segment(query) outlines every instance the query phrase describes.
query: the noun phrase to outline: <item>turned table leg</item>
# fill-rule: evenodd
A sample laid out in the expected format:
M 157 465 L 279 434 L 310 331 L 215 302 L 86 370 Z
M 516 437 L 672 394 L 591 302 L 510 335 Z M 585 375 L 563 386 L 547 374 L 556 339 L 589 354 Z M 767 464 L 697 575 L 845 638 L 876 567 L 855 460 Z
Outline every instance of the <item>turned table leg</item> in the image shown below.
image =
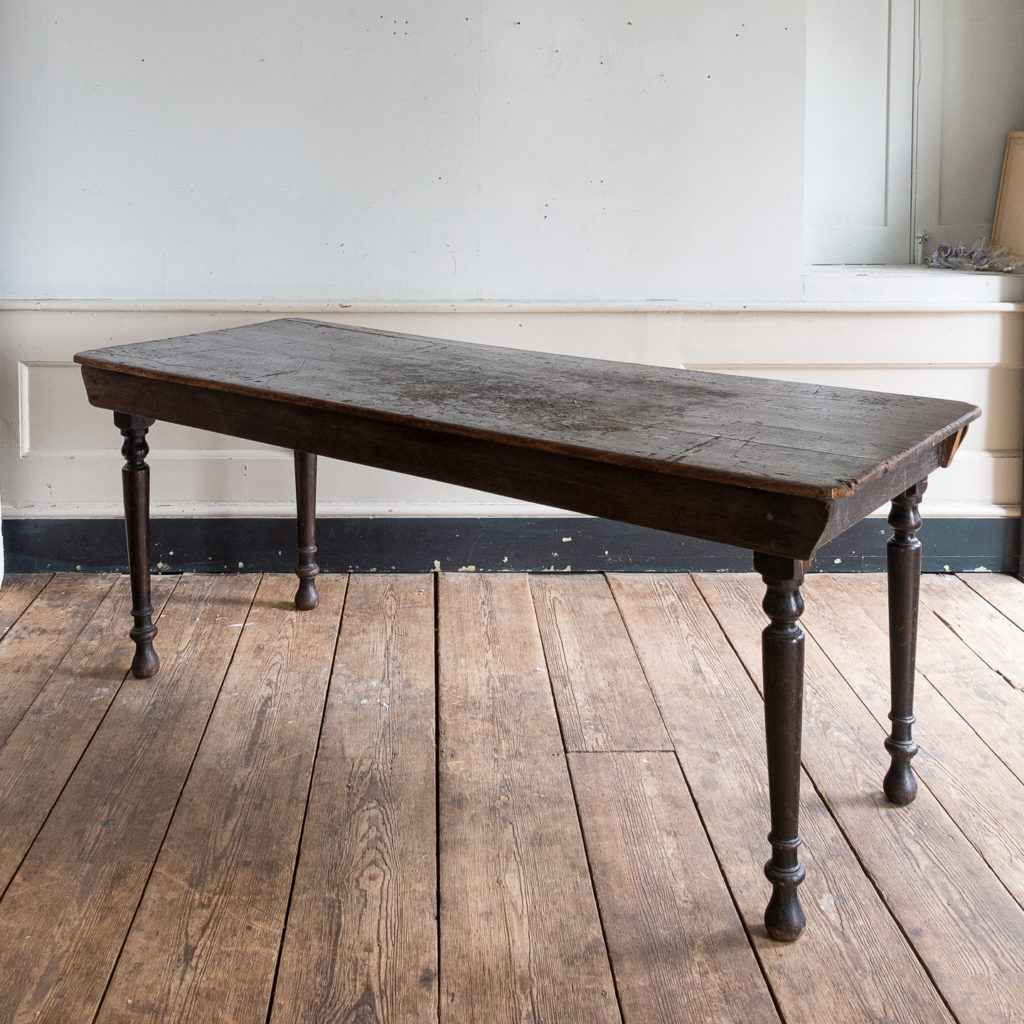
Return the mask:
M 891 763 L 883 781 L 883 789 L 889 800 L 898 804 L 908 804 L 916 798 L 917 784 L 910 763 L 919 748 L 912 737 L 914 684 L 921 564 L 921 544 L 915 535 L 922 523 L 918 508 L 926 486 L 926 480 L 894 498 L 888 522 L 894 532 L 887 545 L 890 653 L 891 707 L 889 715 L 892 726 L 884 746 L 891 756 Z
M 124 438 L 121 452 L 126 462 L 122 469 L 122 482 L 134 625 L 129 634 L 136 647 L 130 670 L 137 679 L 153 677 L 159 669 L 159 659 L 152 644 L 158 630 L 152 621 L 149 546 L 149 468 L 145 461 L 149 449 L 146 439 L 147 430 L 155 421 L 149 418 L 114 412 L 114 421 Z
M 763 607 L 770 620 L 762 635 L 763 675 L 771 830 L 768 837 L 773 852 L 764 869 L 774 888 L 765 912 L 765 926 L 770 937 L 780 941 L 796 941 L 805 926 L 806 920 L 798 896 L 798 887 L 805 877 L 805 870 L 799 859 L 799 808 L 801 732 L 804 656 L 804 634 L 797 623 L 804 606 L 799 590 L 805 573 L 802 561 L 754 553 L 754 565 L 767 586 Z
M 294 456 L 297 504 L 298 563 L 295 570 L 300 582 L 294 600 L 296 609 L 309 610 L 317 607 L 319 596 L 314 581 L 320 570 L 313 558 L 317 550 L 315 542 L 316 508 L 316 482 L 317 464 L 316 455 L 295 451 Z

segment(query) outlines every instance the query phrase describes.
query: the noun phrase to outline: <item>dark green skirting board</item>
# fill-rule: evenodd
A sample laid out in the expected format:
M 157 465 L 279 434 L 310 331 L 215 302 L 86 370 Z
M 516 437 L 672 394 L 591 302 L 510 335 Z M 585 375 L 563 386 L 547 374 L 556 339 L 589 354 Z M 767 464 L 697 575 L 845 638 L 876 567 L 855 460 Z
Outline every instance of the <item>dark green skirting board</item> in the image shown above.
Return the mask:
M 318 521 L 318 563 L 324 572 L 509 571 L 554 572 L 752 571 L 751 554 L 741 549 L 601 519 L 568 517 L 494 518 L 324 518 Z M 286 518 L 190 519 L 152 519 L 151 561 L 158 572 L 291 571 L 295 562 L 295 525 Z M 55 571 L 127 571 L 124 526 L 120 519 L 9 519 L 2 524 L 8 573 Z M 1018 572 L 1020 520 L 979 518 L 927 519 L 918 535 L 923 543 L 923 569 L 928 572 Z M 884 519 L 866 519 L 820 550 L 812 568 L 819 571 L 880 571 L 885 569 L 885 547 L 890 531 Z

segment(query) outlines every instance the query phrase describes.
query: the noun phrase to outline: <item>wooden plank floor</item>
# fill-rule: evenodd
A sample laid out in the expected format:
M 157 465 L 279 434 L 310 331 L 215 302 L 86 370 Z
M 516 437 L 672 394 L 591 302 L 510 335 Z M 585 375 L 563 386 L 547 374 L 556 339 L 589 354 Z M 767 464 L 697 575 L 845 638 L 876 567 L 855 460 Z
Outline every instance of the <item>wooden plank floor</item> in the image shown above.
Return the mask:
M 761 584 L 752 575 L 522 575 L 322 576 L 318 610 L 297 614 L 290 605 L 293 577 L 252 575 L 163 577 L 154 581 L 162 671 L 154 681 L 127 678 L 128 581 L 112 575 L 7 577 L 0 596 L 0 1024 L 217 1024 L 603 1024 L 1024 1022 L 1024 584 L 1009 576 L 928 576 L 923 581 L 917 690 L 919 799 L 900 809 L 881 797 L 887 707 L 885 578 L 875 575 L 812 575 L 805 586 L 807 649 L 802 820 L 807 932 L 791 947 L 770 942 L 764 932 L 767 801 L 760 685 Z

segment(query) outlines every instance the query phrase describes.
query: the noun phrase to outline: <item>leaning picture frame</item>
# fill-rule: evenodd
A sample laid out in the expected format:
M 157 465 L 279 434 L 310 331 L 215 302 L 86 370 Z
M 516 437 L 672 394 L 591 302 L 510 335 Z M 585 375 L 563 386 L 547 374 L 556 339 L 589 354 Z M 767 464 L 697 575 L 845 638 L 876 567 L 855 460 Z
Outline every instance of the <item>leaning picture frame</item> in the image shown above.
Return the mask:
M 1019 256 L 1024 256 L 1024 130 L 1008 133 L 992 233 L 992 245 L 1008 249 Z

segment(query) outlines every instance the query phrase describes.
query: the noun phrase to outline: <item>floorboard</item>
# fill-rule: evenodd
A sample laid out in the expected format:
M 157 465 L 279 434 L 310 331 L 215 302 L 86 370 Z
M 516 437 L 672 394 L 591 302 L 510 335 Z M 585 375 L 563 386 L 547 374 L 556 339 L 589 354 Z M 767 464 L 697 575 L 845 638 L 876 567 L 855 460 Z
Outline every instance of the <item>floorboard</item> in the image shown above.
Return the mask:
M 441 575 L 439 582 L 439 849 L 440 871 L 440 1019 L 447 1024 L 516 1024 L 523 1021 L 559 1021 L 568 1024 L 606 1024 L 621 1020 L 592 887 L 528 580 L 524 575 Z
M 700 1024 L 707 1021 L 732 1020 L 760 1024 L 778 1023 L 779 1017 L 711 848 L 708 844 L 678 762 L 670 752 L 598 754 L 572 754 L 570 762 L 594 880 L 626 1024 Z
M 921 672 L 915 685 L 915 713 L 921 724 L 916 737 L 921 748 L 914 762 L 916 773 L 1019 904 L 1024 905 L 1024 784 Z M 885 731 L 888 710 L 887 635 L 864 611 L 865 597 L 855 594 L 856 587 L 844 587 L 835 579 L 810 579 L 806 588 L 807 610 L 803 619 L 809 633 Z M 947 629 L 946 644 L 957 641 Z
M 1004 616 L 1020 627 L 1024 628 L 1024 589 L 1021 585 L 1021 580 L 1015 575 L 992 573 L 959 573 L 957 579 L 985 599 Z
M 349 587 L 319 748 L 270 1023 L 316 1021 L 434 1021 L 437 1015 L 437 946 L 435 756 L 434 583 L 432 576 L 353 576 Z
M 156 680 L 126 680 L 0 903 L 0 944 L 4 962 L 0 977 L 0 1006 L 12 1021 L 91 1022 L 103 997 L 189 771 L 254 594 L 257 581 L 250 577 L 194 576 L 180 580 L 160 619 L 162 669 Z M 113 642 L 124 644 L 122 626 Z
M 811 637 L 807 645 L 803 759 L 811 778 L 876 886 L 958 1020 L 989 1024 L 1014 1022 L 1024 1004 L 1024 912 L 927 787 L 921 785 L 915 802 L 903 808 L 887 804 L 879 788 L 888 760 L 881 745 L 886 731 L 873 717 L 847 682 Z M 699 585 L 754 679 L 760 676 L 760 652 L 756 637 L 756 600 L 762 588 L 753 576 L 703 576 Z
M 923 605 L 924 611 L 919 620 L 918 669 L 996 755 L 1019 779 L 1024 780 L 1024 692 L 1014 687 L 998 668 L 992 668 L 936 615 Z M 848 578 L 845 591 L 859 601 L 863 610 L 883 633 L 887 628 L 885 581 L 880 575 L 867 574 Z M 1004 576 L 1014 588 L 1007 593 L 1021 592 L 1019 598 L 1024 600 L 1024 585 L 1014 577 Z M 1005 652 L 999 656 L 999 665 L 1007 662 L 1012 656 Z M 916 731 L 929 727 L 923 718 Z
M 21 615 L 31 604 L 52 578 L 51 574 L 9 574 L 3 577 L 3 584 L 0 588 L 0 640 L 4 636 Z
M 677 754 L 771 989 L 786 1020 L 850 1022 L 877 1020 L 949 1021 L 949 1016 L 926 974 L 832 816 L 805 776 L 802 786 L 801 826 L 804 843 L 801 856 L 809 873 L 801 894 L 809 925 L 799 941 L 789 946 L 768 939 L 762 915 L 771 890 L 761 870 L 770 853 L 763 707 L 750 672 L 719 625 L 733 609 L 739 621 L 728 624 L 741 631 L 753 627 L 752 648 L 759 650 L 758 635 L 764 620 L 756 601 L 751 609 L 746 595 L 718 585 L 709 608 L 704 585 L 730 582 L 734 577 L 700 578 L 701 590 L 687 576 L 612 576 L 613 587 L 676 744 Z
M 0 651 L 0 678 L 3 682 L 3 701 L 0 705 L 0 743 L 4 742 L 22 718 L 113 585 L 116 577 L 106 574 L 90 576 L 58 573 L 19 616 L 4 636 Z
M 333 576 L 322 580 L 319 605 L 313 613 L 299 614 L 291 604 L 294 582 L 280 577 L 266 577 L 257 591 L 241 635 L 214 708 L 98 1018 L 100 1023 L 174 1020 L 180 1024 L 202 1024 L 219 1018 L 237 1024 L 255 1024 L 266 1021 L 324 703 L 345 592 L 345 577 Z
M 162 670 L 153 681 L 128 678 L 130 600 L 126 578 L 66 574 L 8 577 L 0 590 L 0 1023 L 5 1024 L 134 1024 L 159 1021 L 248 1024 L 605 1024 L 946 1022 L 1004 1024 L 1024 1022 L 1024 674 L 1024 584 L 1010 576 L 927 576 L 923 582 L 916 702 L 919 796 L 909 808 L 890 807 L 881 795 L 888 702 L 885 580 L 878 575 L 811 576 L 805 585 L 807 656 L 801 816 L 808 928 L 796 945 L 774 944 L 764 933 L 768 817 L 760 676 L 761 584 L 755 576 L 473 574 L 322 576 L 318 609 L 295 613 L 293 576 L 181 576 L 153 580 Z
M 31 706 L 0 748 L 0 893 L 7 887 L 120 688 L 128 667 L 125 645 L 111 642 L 111 637 L 121 631 L 130 617 L 131 597 L 126 577 L 110 590 L 96 612 L 37 695 Z M 178 580 L 174 577 L 155 579 L 153 589 L 154 614 L 158 616 Z
M 656 702 L 634 652 L 631 641 L 603 575 L 581 575 L 565 577 L 545 575 L 530 577 L 530 583 L 566 751 L 669 750 L 673 748 Z
M 1024 632 L 1009 616 L 996 608 L 973 588 L 966 586 L 958 577 L 949 575 L 926 575 L 922 577 L 921 605 L 935 615 L 962 640 L 990 667 L 1002 673 L 1009 683 L 1019 690 L 1024 690 Z

